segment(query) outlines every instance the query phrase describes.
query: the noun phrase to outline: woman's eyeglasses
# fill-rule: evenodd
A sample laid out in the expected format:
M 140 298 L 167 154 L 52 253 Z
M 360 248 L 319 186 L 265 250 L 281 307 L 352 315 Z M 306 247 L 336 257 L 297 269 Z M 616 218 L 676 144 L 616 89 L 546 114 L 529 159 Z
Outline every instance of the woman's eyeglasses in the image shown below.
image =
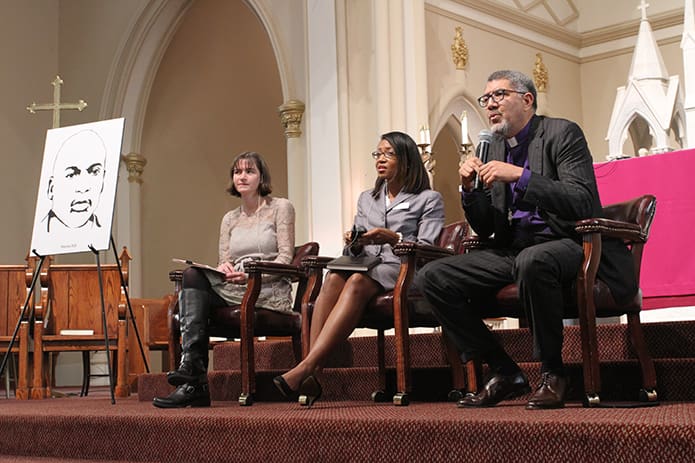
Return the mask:
M 395 159 L 397 155 L 396 154 L 395 152 L 391 152 L 387 151 L 383 152 L 377 151 L 372 151 L 371 156 L 376 160 L 378 160 L 382 155 L 388 160 Z

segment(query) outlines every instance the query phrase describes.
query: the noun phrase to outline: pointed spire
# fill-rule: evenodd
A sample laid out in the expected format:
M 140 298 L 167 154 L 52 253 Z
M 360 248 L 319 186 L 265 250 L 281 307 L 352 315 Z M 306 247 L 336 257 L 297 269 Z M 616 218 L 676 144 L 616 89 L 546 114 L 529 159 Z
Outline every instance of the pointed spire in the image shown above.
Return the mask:
M 668 80 L 668 74 L 650 25 L 647 19 L 646 9 L 649 5 L 642 0 L 638 9 L 642 10 L 642 17 L 636 45 L 629 74 L 629 80 L 656 79 Z

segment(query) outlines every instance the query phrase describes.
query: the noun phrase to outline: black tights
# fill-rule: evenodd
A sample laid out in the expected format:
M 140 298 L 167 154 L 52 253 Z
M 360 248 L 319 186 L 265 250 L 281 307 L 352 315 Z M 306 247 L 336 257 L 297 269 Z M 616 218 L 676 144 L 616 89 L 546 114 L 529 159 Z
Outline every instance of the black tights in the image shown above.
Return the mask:
M 203 270 L 195 267 L 188 267 L 183 272 L 182 289 L 195 289 L 207 292 L 211 296 L 212 307 L 215 307 L 227 305 L 223 299 L 213 290 L 211 285 Z
M 201 269 L 194 267 L 189 267 L 184 270 L 183 275 L 182 287 L 185 289 L 197 289 L 205 291 L 211 291 L 212 289 L 210 284 L 204 273 Z

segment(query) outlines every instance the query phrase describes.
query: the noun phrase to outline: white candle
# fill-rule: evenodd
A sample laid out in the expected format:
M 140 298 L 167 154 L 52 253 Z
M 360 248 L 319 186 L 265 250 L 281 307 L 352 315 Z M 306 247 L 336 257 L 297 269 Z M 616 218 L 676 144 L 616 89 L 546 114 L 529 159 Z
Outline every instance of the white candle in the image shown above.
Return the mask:
M 426 125 L 425 127 L 425 143 L 428 145 L 432 144 L 431 143 L 430 134 L 430 130 Z
M 426 144 L 425 126 L 421 126 L 419 133 L 420 137 L 419 138 L 420 144 Z
M 468 124 L 467 115 L 466 111 L 463 111 L 461 118 L 461 144 L 464 145 L 469 144 L 468 131 Z

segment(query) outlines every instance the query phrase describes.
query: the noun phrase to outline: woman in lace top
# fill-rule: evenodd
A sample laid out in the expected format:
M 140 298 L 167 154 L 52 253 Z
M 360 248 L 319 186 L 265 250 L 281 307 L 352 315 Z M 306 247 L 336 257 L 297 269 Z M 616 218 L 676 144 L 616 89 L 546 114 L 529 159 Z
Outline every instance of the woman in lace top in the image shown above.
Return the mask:
M 246 289 L 247 275 L 244 271 L 244 263 L 250 260 L 261 260 L 289 264 L 293 258 L 294 248 L 294 209 L 288 199 L 269 197 L 272 190 L 268 167 L 260 155 L 254 152 L 246 152 L 237 156 L 233 162 L 230 173 L 231 181 L 227 192 L 242 199 L 242 204 L 237 208 L 226 213 L 221 222 L 219 244 L 219 262 L 217 272 L 190 266 L 183 273 L 182 289 L 179 295 L 179 315 L 182 345 L 182 356 L 179 368 L 166 374 L 168 382 L 178 388 L 167 397 L 155 397 L 153 404 L 161 408 L 177 408 L 191 406 L 209 406 L 210 402 L 207 375 L 209 340 L 208 321 L 210 312 L 217 308 L 241 303 Z M 291 311 L 291 282 L 286 278 L 264 276 L 262 288 L 256 306 L 279 311 Z

